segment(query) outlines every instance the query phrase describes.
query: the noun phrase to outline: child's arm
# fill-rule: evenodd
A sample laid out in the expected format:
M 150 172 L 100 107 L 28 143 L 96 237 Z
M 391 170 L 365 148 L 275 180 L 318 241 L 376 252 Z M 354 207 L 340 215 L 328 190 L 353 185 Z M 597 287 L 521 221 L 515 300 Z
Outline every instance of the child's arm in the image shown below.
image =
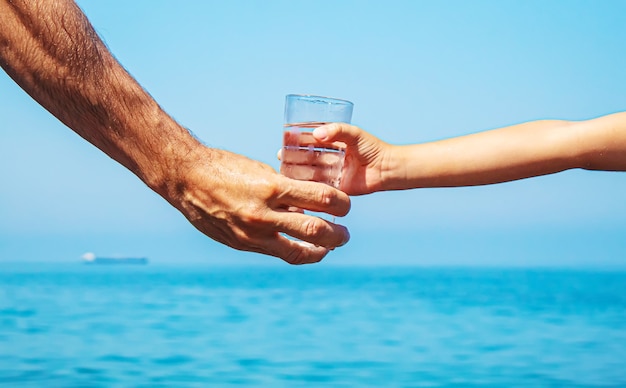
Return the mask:
M 347 144 L 346 161 L 340 189 L 352 195 L 365 194 L 378 191 L 431 187 L 450 187 L 492 184 L 554 173 L 575 168 L 595 170 L 626 171 L 626 112 L 578 122 L 551 120 L 535 121 L 433 142 L 403 146 L 395 146 L 384 142 L 357 127 L 345 124 L 332 124 L 316 129 L 315 136 L 325 142 L 341 141 Z

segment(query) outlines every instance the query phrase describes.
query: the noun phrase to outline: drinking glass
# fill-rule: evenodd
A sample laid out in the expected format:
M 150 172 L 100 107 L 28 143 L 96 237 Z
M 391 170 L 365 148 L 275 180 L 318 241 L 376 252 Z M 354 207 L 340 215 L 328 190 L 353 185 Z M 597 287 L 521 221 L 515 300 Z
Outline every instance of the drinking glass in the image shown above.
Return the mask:
M 326 144 L 319 144 L 312 135 L 313 130 L 322 125 L 335 122 L 350 123 L 353 109 L 353 103 L 347 100 L 311 95 L 290 94 L 286 96 L 284 117 L 283 142 L 280 171 L 285 176 L 299 180 L 322 182 L 339 189 L 345 154 L 345 144 L 340 143 Z M 306 212 L 334 222 L 334 217 L 316 213 Z

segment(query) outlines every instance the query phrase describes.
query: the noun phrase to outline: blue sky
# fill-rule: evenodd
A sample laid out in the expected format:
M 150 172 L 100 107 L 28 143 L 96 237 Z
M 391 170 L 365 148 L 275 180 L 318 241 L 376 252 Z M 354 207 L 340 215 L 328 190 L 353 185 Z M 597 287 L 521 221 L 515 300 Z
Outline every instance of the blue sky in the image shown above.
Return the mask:
M 224 2 L 124 1 L 78 2 L 117 58 L 171 115 L 209 145 L 234 151 L 279 167 L 275 155 L 280 143 L 284 96 L 289 93 L 310 93 L 344 98 L 355 102 L 353 122 L 391 143 L 404 144 L 440 139 L 531 120 L 551 118 L 581 120 L 626 109 L 626 3 L 621 1 L 399 1 L 377 2 L 345 1 L 234 1 Z M 326 257 L 324 264 L 511 265 L 626 266 L 626 173 L 572 171 L 555 175 L 491 186 L 381 193 L 353 198 L 352 212 L 341 221 L 351 229 L 352 242 Z M 275 259 L 228 249 L 198 233 L 183 217 L 133 175 L 58 122 L 17 87 L 4 73 L 0 77 L 0 261 L 72 261 L 88 250 L 104 255 L 143 255 L 157 262 L 250 263 L 271 263 Z

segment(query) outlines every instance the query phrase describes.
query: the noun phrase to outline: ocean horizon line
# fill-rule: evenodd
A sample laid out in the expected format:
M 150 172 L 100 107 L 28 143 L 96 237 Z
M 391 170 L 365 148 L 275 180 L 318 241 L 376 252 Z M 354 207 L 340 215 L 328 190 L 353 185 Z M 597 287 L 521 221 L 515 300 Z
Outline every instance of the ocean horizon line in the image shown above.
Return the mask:
M 578 263 L 568 264 L 556 264 L 552 263 L 542 264 L 532 264 L 510 263 L 503 264 L 481 263 L 443 263 L 439 264 L 419 262 L 414 263 L 400 262 L 383 263 L 370 261 L 361 263 L 347 262 L 325 262 L 296 266 L 280 262 L 279 259 L 253 262 L 246 258 L 240 262 L 214 261 L 183 260 L 179 261 L 171 260 L 153 260 L 147 257 L 148 263 L 140 266 L 136 265 L 114 264 L 108 265 L 104 264 L 88 265 L 82 260 L 21 260 L 0 258 L 0 265 L 17 266 L 26 266 L 30 267 L 39 265 L 44 266 L 82 267 L 86 266 L 97 267 L 131 267 L 135 268 L 176 267 L 182 268 L 191 267 L 240 269 L 249 268 L 268 268 L 297 270 L 299 268 L 304 270 L 337 268 L 341 269 L 358 268 L 406 268 L 432 270 L 444 270 L 463 269 L 474 270 L 557 270 L 613 272 L 626 272 L 626 264 L 582 264 Z

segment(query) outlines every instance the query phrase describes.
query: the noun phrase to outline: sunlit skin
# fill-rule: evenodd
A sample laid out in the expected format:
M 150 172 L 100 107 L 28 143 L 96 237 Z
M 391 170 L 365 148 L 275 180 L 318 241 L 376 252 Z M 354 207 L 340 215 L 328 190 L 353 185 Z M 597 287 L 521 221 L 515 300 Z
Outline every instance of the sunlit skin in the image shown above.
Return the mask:
M 359 195 L 388 190 L 401 190 L 419 188 L 471 186 L 493 184 L 555 173 L 575 168 L 591 170 L 626 171 L 626 113 L 617 113 L 582 121 L 544 120 L 529 122 L 434 142 L 401 146 L 388 144 L 356 126 L 337 123 L 319 127 L 312 132 L 320 143 L 343 142 L 346 146 L 346 156 L 340 188 L 350 195 Z
M 197 229 L 213 239 L 236 249 L 257 252 L 278 257 L 293 265 L 321 261 L 329 251 L 346 243 L 350 235 L 345 227 L 297 212 L 287 212 L 288 208 L 300 208 L 344 217 L 350 209 L 350 199 L 345 193 L 320 183 L 291 180 L 275 172 L 270 166 L 227 151 L 206 147 L 187 130 L 170 117 L 118 62 L 103 43 L 79 7 L 72 0 L 0 0 L 0 66 L 34 99 L 75 132 L 134 173 L 148 186 L 181 212 Z M 284 237 L 283 233 L 311 243 L 307 245 Z

